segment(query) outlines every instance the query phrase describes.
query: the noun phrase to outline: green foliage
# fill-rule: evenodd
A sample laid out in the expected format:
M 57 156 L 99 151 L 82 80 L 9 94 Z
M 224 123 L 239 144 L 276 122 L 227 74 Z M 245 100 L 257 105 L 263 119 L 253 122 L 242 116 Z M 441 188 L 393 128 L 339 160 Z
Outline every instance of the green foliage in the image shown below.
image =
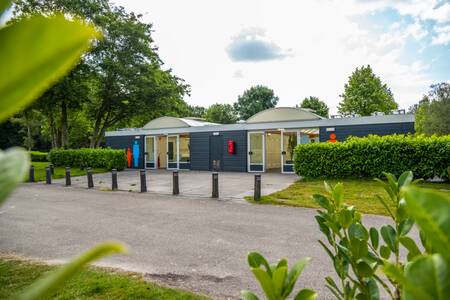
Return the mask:
M 265 86 L 258 85 L 244 91 L 243 95 L 239 95 L 237 102 L 234 103 L 234 109 L 241 119 L 247 119 L 257 113 L 266 109 L 275 107 L 278 102 L 279 98 L 275 95 L 273 90 Z
M 48 160 L 48 154 L 50 153 L 46 152 L 34 151 L 30 151 L 29 154 L 32 162 L 47 162 Z
M 238 119 L 234 111 L 233 107 L 229 104 L 219 104 L 217 103 L 212 105 L 206 110 L 205 117 L 206 121 L 222 124 L 230 124 L 235 123 Z
M 415 106 L 415 126 L 416 132 L 428 135 L 436 134 L 439 135 L 445 135 L 450 134 L 450 118 L 448 117 L 450 114 L 450 84 L 444 82 L 438 84 L 432 85 L 430 92 Z
M 348 82 L 345 86 L 345 90 L 341 97 L 343 98 L 338 107 L 339 114 L 359 114 L 363 116 L 368 116 L 375 112 L 383 112 L 387 113 L 398 108 L 398 104 L 395 101 L 392 93 L 386 84 L 382 83 L 379 77 L 374 74 L 371 67 L 368 65 L 367 67 L 363 66 L 355 70 L 349 78 Z
M 0 60 L 2 67 L 0 71 L 0 116 L 0 122 L 22 109 L 39 96 L 56 80 L 62 76 L 78 62 L 82 53 L 88 49 L 91 42 L 98 34 L 93 28 L 77 20 L 69 21 L 60 15 L 49 18 L 37 16 L 0 28 L 0 39 L 2 46 L 0 50 Z M 39 39 L 39 43 L 33 42 Z
M 126 248 L 119 243 L 107 242 L 98 245 L 90 249 L 73 260 L 69 263 L 50 273 L 44 276 L 26 289 L 17 299 L 23 300 L 42 299 L 47 299 L 55 290 L 59 288 L 88 264 L 93 261 L 112 254 L 121 253 L 126 253 Z
M 329 108 L 325 102 L 321 101 L 318 97 L 310 96 L 311 97 L 304 98 L 300 105 L 301 108 L 307 108 L 311 109 L 318 115 L 327 118 L 329 117 Z
M 183 80 L 172 74 L 171 69 L 163 68 L 151 35 L 153 25 L 142 22 L 142 15 L 126 11 L 123 7 L 115 6 L 107 0 L 79 0 L 75 1 L 57 0 L 16 0 L 14 8 L 14 16 L 16 20 L 36 14 L 54 15 L 55 11 L 89 20 L 104 34 L 104 39 L 95 44 L 91 52 L 85 55 L 76 69 L 62 79 L 42 96 L 39 109 L 45 114 L 45 120 L 49 129 L 49 135 L 54 147 L 69 147 L 70 141 L 66 138 L 72 134 L 68 131 L 78 130 L 80 127 L 70 127 L 70 116 L 82 109 L 91 124 L 88 128 L 90 139 L 89 147 L 97 147 L 102 143 L 104 131 L 119 127 L 127 127 L 132 123 L 140 122 L 141 117 L 146 118 L 146 122 L 156 116 L 176 111 L 183 101 L 182 96 L 190 90 Z
M 126 161 L 125 152 L 121 150 L 105 148 L 92 149 L 88 148 L 83 148 L 81 149 L 54 149 L 50 151 L 48 156 L 51 163 L 56 166 L 66 166 L 86 168 L 87 167 L 98 168 L 102 168 L 122 170 L 126 167 Z
M 332 143 L 315 143 L 296 146 L 294 168 L 297 174 L 307 177 L 379 177 L 383 175 L 383 171 L 400 175 L 404 169 L 411 170 L 419 177 L 424 179 L 438 177 L 444 178 L 448 176 L 447 169 L 450 165 L 450 136 L 435 137 L 391 135 L 393 136 L 370 136 L 362 138 L 351 138 L 344 142 Z
M 22 149 L 18 148 L 11 148 L 6 151 L 0 151 L 0 205 L 17 185 L 23 181 L 26 175 L 29 168 L 29 160 L 27 152 Z
M 305 258 L 294 264 L 290 271 L 288 269 L 288 263 L 286 259 L 282 259 L 276 264 L 270 265 L 262 255 L 256 252 L 252 252 L 248 254 L 248 263 L 253 274 L 260 284 L 262 289 L 264 292 L 267 300 L 280 300 L 287 299 L 292 292 L 298 278 L 309 260 L 309 258 Z M 294 299 L 297 300 L 312 300 L 316 299 L 317 295 L 313 290 L 307 289 L 303 289 L 297 293 Z M 240 292 L 245 300 L 257 300 L 258 298 L 254 293 L 245 290 Z

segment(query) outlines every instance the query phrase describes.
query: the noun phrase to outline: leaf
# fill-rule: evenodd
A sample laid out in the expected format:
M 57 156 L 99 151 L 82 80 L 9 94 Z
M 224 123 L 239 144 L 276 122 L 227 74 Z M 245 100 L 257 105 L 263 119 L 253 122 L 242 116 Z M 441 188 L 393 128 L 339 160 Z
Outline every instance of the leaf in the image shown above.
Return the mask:
M 415 299 L 419 300 L 420 299 L 430 299 L 429 295 L 426 294 L 420 287 L 420 285 L 418 286 L 413 285 L 409 280 L 407 280 L 403 272 L 397 267 L 394 264 L 386 263 L 385 264 L 382 268 L 383 272 L 392 280 L 402 285 L 404 291 L 407 290 L 413 292 L 416 296 L 418 298 L 410 298 L 409 300 Z
M 382 204 L 392 218 L 393 219 L 395 219 L 395 217 L 393 213 L 385 201 L 380 195 L 376 195 L 376 197 Z
M 20 148 L 12 148 L 5 151 L 0 151 L 0 205 L 12 191 L 15 187 L 15 186 L 23 181 L 29 168 L 29 154 L 24 150 Z
M 287 273 L 287 266 L 283 266 L 278 268 L 273 272 L 272 280 L 274 287 L 274 292 L 276 296 L 281 295 L 283 290 L 283 287 Z
M 334 200 L 335 201 L 336 207 L 340 207 L 342 203 L 343 199 L 343 183 L 339 182 L 334 187 L 332 191 L 332 196 Z
M 303 270 L 310 259 L 311 258 L 307 257 L 302 259 L 295 263 L 295 264 L 290 271 L 287 277 L 287 285 L 282 295 L 283 299 L 288 297 L 292 291 L 299 276 Z
M 423 293 L 428 295 L 428 299 L 442 300 L 447 299 L 450 294 L 450 270 L 446 261 L 438 254 L 431 255 L 418 257 L 405 266 L 405 270 L 404 272 L 406 279 L 409 283 L 405 288 L 404 297 L 405 300 L 414 299 L 419 299 L 419 298 L 415 290 L 408 289 L 410 286 L 414 286 L 423 291 Z
M 406 236 L 402 236 L 399 238 L 399 242 L 408 250 L 408 261 L 412 260 L 415 257 L 421 254 L 421 253 L 415 242 L 412 238 Z
M 325 276 L 325 279 L 329 286 L 329 289 L 334 289 L 334 290 L 338 295 L 343 296 L 342 292 L 339 289 L 337 285 L 333 279 L 331 277 L 327 276 L 326 278 Z
M 99 35 L 92 26 L 87 26 L 81 21 L 68 21 L 61 14 L 55 17 L 49 18 L 37 16 L 26 19 L 0 29 L 0 39 L 1 43 L 0 52 L 0 122 L 22 109 L 39 96 L 54 82 L 61 77 L 77 63 L 83 53 L 89 48 L 91 40 Z
M 380 253 L 381 257 L 387 260 L 389 259 L 391 252 L 390 248 L 388 246 L 384 245 L 383 244 L 380 248 Z
M 371 227 L 369 231 L 369 232 L 371 243 L 374 249 L 378 249 L 379 241 L 379 235 L 377 229 L 373 227 Z
M 245 300 L 259 300 L 259 299 L 255 294 L 251 292 L 246 290 L 243 290 L 240 292 L 244 299 Z
M 61 286 L 78 272 L 85 266 L 91 262 L 105 256 L 118 253 L 125 253 L 126 249 L 123 245 L 113 242 L 107 242 L 98 245 L 90 249 L 67 264 L 50 273 L 42 278 L 35 282 L 20 295 L 18 299 L 22 300 L 39 299 L 50 298 L 53 292 Z
M 10 7 L 11 3 L 11 1 L 9 0 L 0 0 L 0 18 L 6 10 L 6 9 Z
M 303 289 L 295 296 L 294 300 L 314 300 L 316 299 L 318 295 L 317 294 L 314 290 L 308 289 Z
M 396 243 L 396 232 L 394 228 L 390 225 L 385 225 L 383 226 L 382 226 L 380 231 L 383 239 L 392 252 L 396 253 L 398 251 Z
M 313 197 L 314 201 L 320 206 L 328 211 L 330 211 L 330 204 L 328 198 L 320 194 L 314 194 Z
M 437 193 L 427 190 L 417 188 L 413 186 L 410 186 L 404 189 L 405 198 L 407 203 L 407 209 L 409 213 L 424 233 L 427 239 L 431 244 L 433 249 L 443 255 L 447 261 L 450 261 L 450 201 Z
M 369 264 L 362 260 L 357 263 L 356 268 L 357 272 L 359 277 L 370 277 L 373 275 L 374 271 L 369 265 Z
M 250 252 L 248 255 L 248 263 L 251 268 L 258 268 L 262 265 L 264 266 L 269 276 L 272 277 L 272 274 L 270 266 L 266 259 L 259 253 L 257 252 Z
M 362 241 L 367 241 L 369 237 L 369 235 L 367 231 L 364 227 L 364 226 L 359 223 L 354 223 L 350 225 L 348 231 L 350 240 L 352 240 L 356 239 Z
M 369 278 L 366 286 L 367 288 L 368 294 L 366 299 L 375 300 L 381 299 L 380 298 L 378 286 L 376 282 L 373 278 Z
M 274 286 L 270 276 L 269 276 L 267 272 L 260 268 L 252 268 L 252 271 L 256 278 L 259 282 L 268 300 L 275 300 L 277 299 Z
M 399 225 L 399 234 L 402 236 L 407 235 L 410 231 L 412 228 L 414 224 L 414 221 L 411 219 L 410 218 L 403 220 Z
M 411 183 L 413 179 L 413 175 L 412 171 L 404 171 L 406 172 L 402 173 L 398 179 L 398 187 L 399 189 L 410 184 Z

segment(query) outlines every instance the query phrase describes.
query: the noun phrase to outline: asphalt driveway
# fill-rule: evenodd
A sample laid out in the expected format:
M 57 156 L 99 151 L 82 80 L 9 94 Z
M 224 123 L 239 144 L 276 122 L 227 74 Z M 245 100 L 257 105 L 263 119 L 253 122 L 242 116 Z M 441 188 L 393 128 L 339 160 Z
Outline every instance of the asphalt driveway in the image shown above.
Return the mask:
M 121 268 L 127 270 L 142 272 L 151 280 L 208 294 L 218 298 L 238 297 L 241 289 L 259 290 L 247 266 L 246 255 L 249 251 L 259 250 L 272 261 L 286 256 L 291 263 L 307 255 L 313 259 L 299 279 L 298 287 L 309 287 L 320 291 L 320 299 L 330 298 L 324 286 L 324 277 L 333 273 L 329 259 L 316 241 L 321 236 L 314 220 L 315 210 L 265 205 L 253 205 L 237 200 L 216 200 L 192 196 L 172 196 L 148 193 L 111 192 L 72 187 L 67 188 L 60 185 L 23 184 L 0 209 L 0 251 L 41 259 L 52 262 L 62 262 L 103 240 L 118 240 L 129 245 L 130 254 L 113 256 L 100 261 L 100 265 Z M 387 220 L 382 217 L 366 216 L 365 222 L 376 227 Z

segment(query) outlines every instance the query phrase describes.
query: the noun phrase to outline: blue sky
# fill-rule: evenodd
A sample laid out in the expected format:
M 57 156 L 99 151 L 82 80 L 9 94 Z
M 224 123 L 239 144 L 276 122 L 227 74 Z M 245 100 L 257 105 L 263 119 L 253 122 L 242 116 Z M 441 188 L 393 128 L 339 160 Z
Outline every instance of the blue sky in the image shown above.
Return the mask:
M 395 99 L 401 108 L 407 108 L 420 100 L 431 84 L 450 80 L 450 1 L 432 0 L 291 0 L 277 1 L 269 0 L 221 1 L 199 0 L 192 1 L 176 0 L 116 0 L 115 4 L 123 6 L 128 10 L 143 14 L 143 21 L 153 23 L 153 36 L 164 64 L 191 85 L 191 96 L 185 99 L 189 104 L 207 106 L 216 103 L 233 103 L 243 91 L 253 85 L 260 84 L 266 85 L 273 89 L 280 99 L 279 106 L 293 106 L 306 96 L 317 96 L 326 102 L 334 113 L 349 76 L 356 67 L 370 64 L 376 73 L 393 91 Z

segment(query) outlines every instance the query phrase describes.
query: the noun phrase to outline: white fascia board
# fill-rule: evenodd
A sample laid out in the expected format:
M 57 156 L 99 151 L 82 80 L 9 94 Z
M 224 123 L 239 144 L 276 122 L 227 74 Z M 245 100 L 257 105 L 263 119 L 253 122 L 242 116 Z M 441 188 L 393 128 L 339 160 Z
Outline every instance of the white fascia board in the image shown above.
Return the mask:
M 183 133 L 200 132 L 218 132 L 225 131 L 246 130 L 250 131 L 255 130 L 266 130 L 283 128 L 284 129 L 290 129 L 320 127 L 330 127 L 352 125 L 375 124 L 404 123 L 410 123 L 415 121 L 414 115 L 410 114 L 405 114 L 403 115 L 390 115 L 376 116 L 354 117 L 345 118 L 325 119 L 302 121 L 274 122 L 266 123 L 253 123 L 249 124 L 245 123 L 241 124 L 207 125 L 203 126 L 184 128 L 172 128 L 147 130 L 143 129 L 110 131 L 105 133 L 106 137 L 115 136 L 155 135 L 179 134 Z

